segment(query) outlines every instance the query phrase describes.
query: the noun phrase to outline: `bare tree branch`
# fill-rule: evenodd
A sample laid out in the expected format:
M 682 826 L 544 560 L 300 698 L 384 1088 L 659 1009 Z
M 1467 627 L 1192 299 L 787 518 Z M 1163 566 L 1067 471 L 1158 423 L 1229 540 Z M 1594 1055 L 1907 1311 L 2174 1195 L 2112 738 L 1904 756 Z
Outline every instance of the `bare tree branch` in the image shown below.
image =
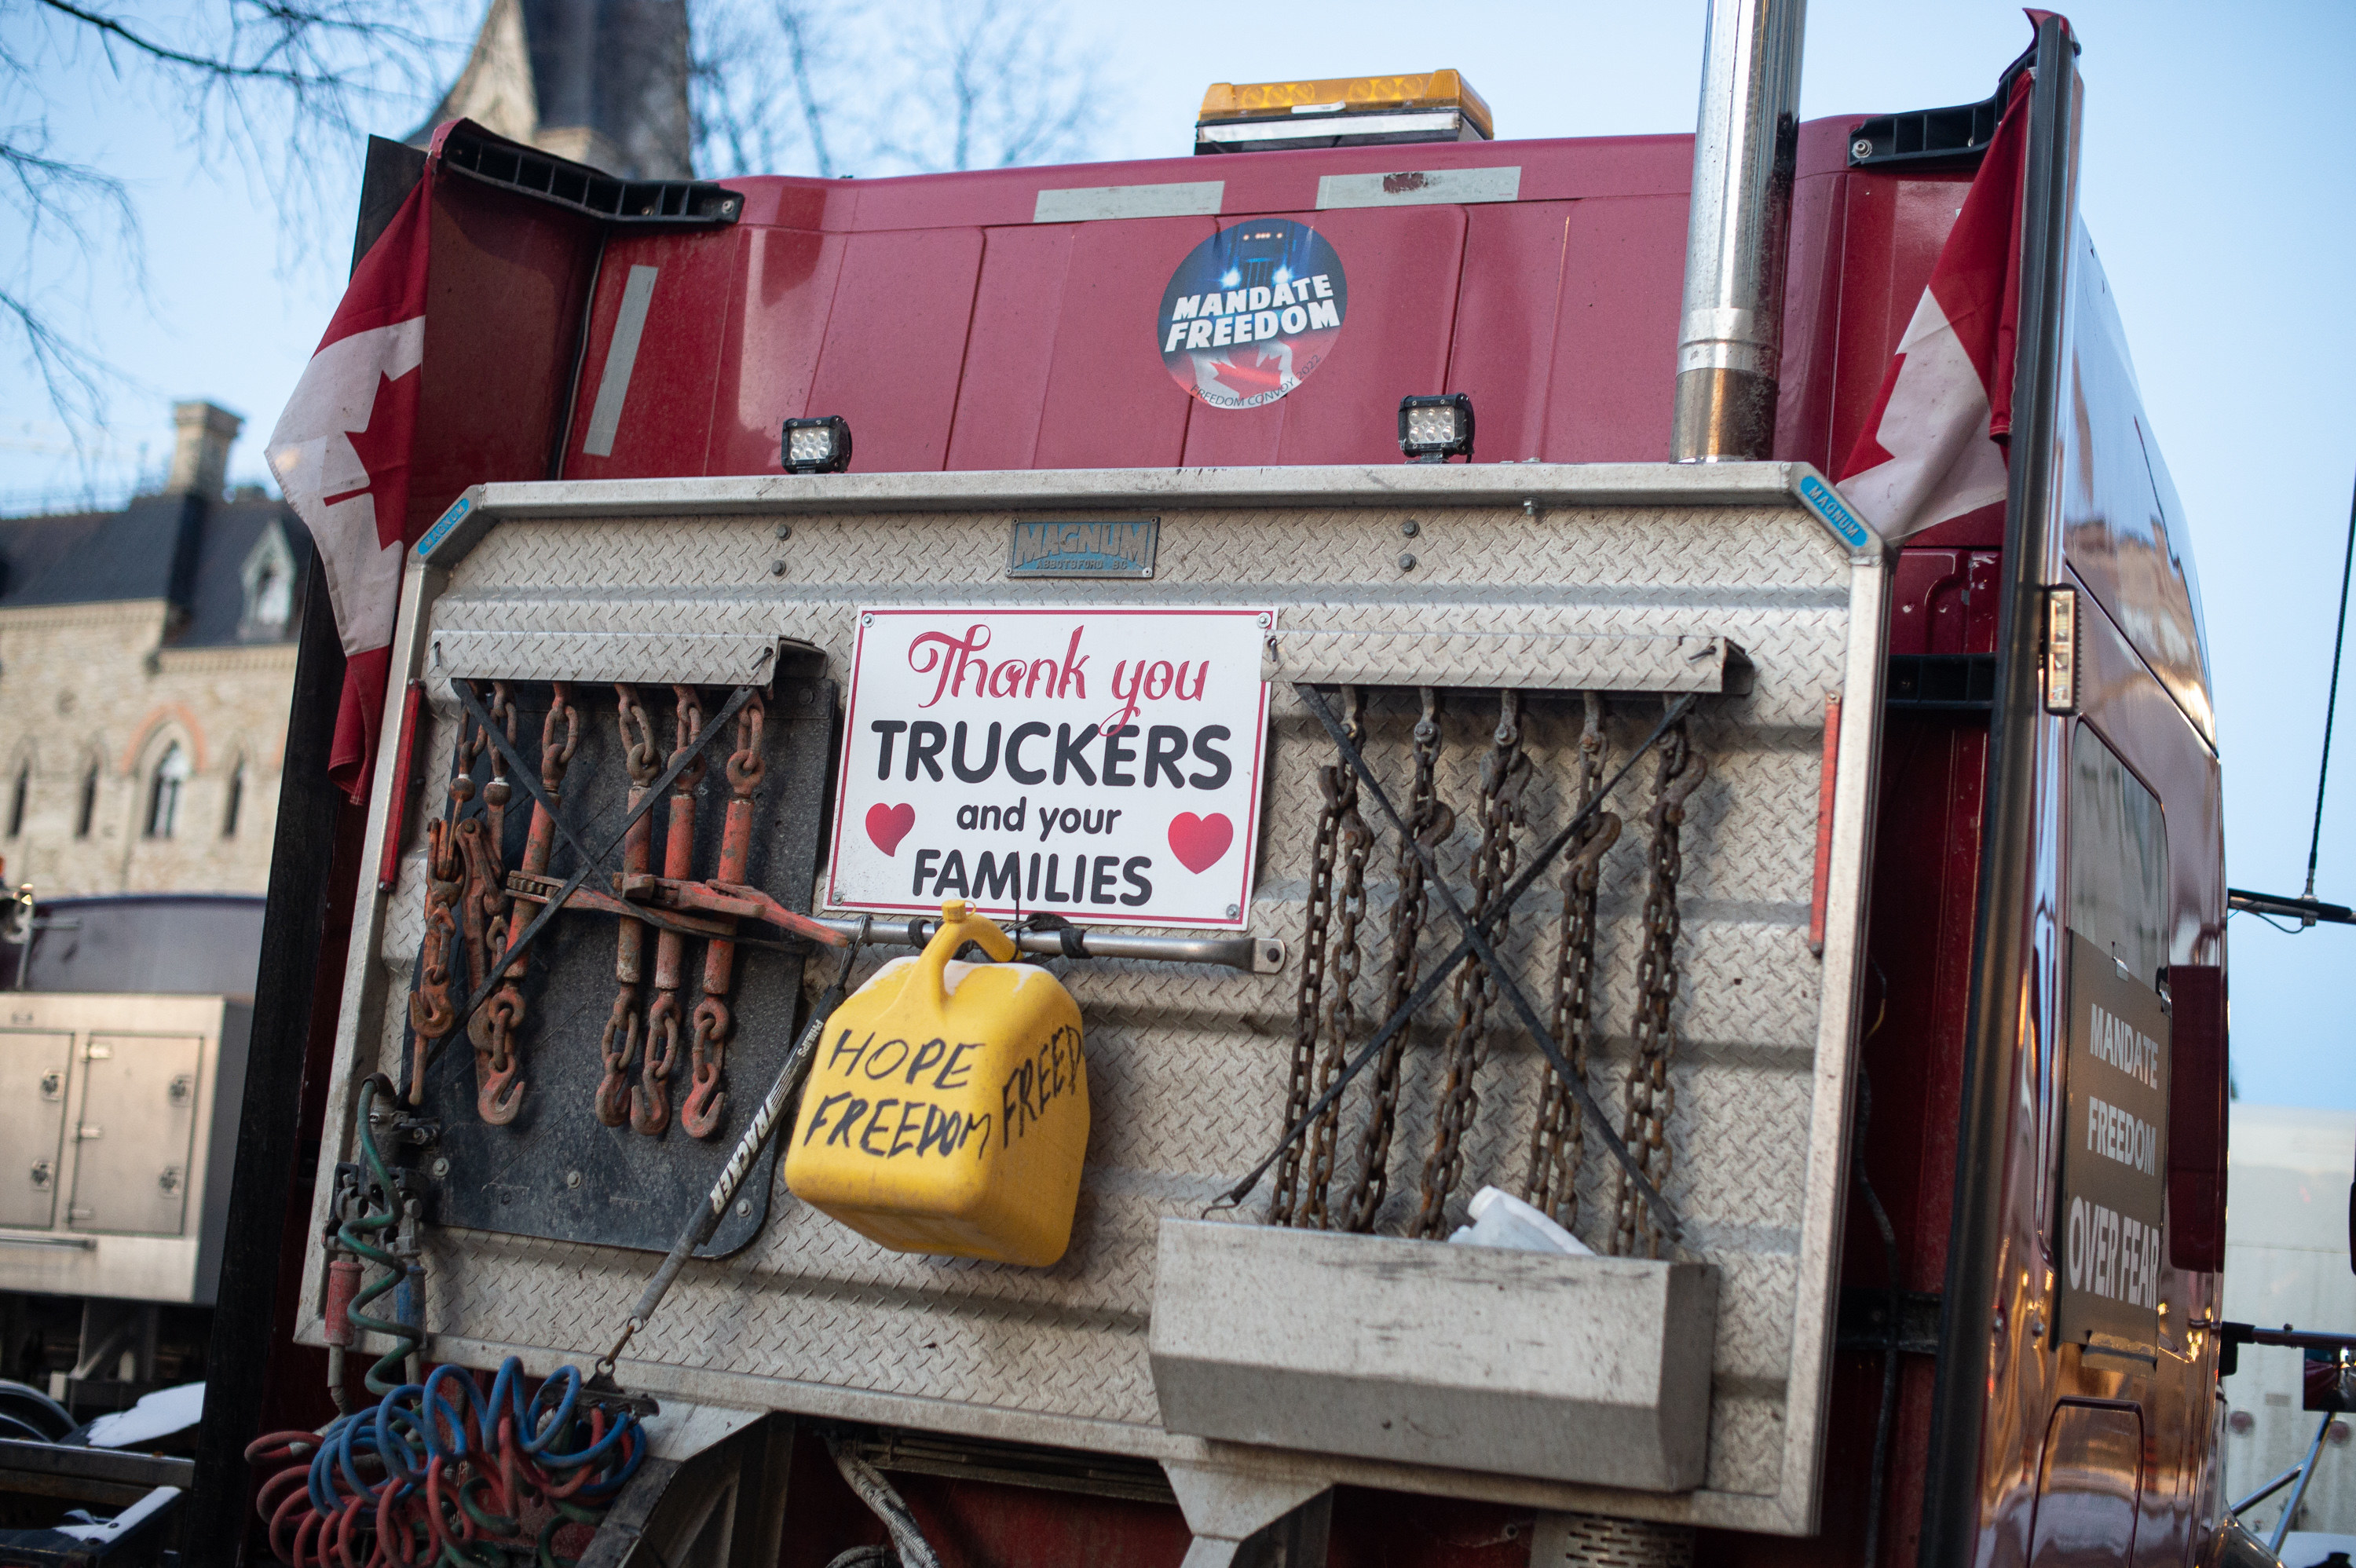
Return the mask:
M 419 28 L 415 5 L 398 0 L 209 0 L 171 24 L 117 14 L 126 8 L 97 0 L 33 0 L 31 21 L 0 36 L 0 90 L 24 111 L 0 132 L 0 207 L 18 220 L 0 228 L 0 339 L 14 336 L 22 361 L 39 374 L 52 407 L 83 451 L 112 392 L 129 384 L 126 375 L 91 346 L 91 328 L 65 325 L 70 317 L 90 318 L 91 283 L 121 264 L 145 295 L 142 225 L 131 189 L 93 158 L 77 158 L 52 145 L 48 108 L 86 80 L 86 64 L 94 55 L 123 91 L 154 95 L 208 169 L 241 173 L 279 213 L 282 267 L 306 258 L 328 188 L 339 188 L 355 167 L 366 121 L 410 123 L 446 67 L 451 46 Z
M 90 27 L 107 38 L 119 40 L 161 62 L 191 68 L 205 73 L 226 78 L 267 80 L 299 88 L 317 90 L 334 86 L 332 79 L 305 77 L 302 73 L 261 63 L 242 64 L 234 60 L 198 56 L 165 46 L 132 31 L 115 19 L 67 3 L 63 0 L 38 0 L 39 4 Z
M 814 82 L 815 60 L 827 55 L 828 37 L 817 5 L 810 0 L 775 0 L 774 16 L 786 42 L 792 80 L 801 109 L 804 132 L 810 144 L 817 173 L 823 177 L 834 177 L 837 173 L 826 142 L 825 126 L 831 108 L 821 97 Z
M 1069 43 L 1066 22 L 1055 0 L 937 0 L 911 16 L 909 6 L 879 7 L 863 0 L 694 0 L 695 88 L 700 161 L 709 173 L 895 174 L 1006 165 L 1086 157 L 1105 101 L 1093 53 Z

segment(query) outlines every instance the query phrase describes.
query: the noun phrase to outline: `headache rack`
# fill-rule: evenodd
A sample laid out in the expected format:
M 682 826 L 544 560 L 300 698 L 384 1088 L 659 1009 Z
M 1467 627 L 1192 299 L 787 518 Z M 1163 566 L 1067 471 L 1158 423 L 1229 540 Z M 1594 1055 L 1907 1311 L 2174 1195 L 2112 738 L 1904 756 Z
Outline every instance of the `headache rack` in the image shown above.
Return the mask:
M 370 1073 L 411 1093 L 431 1356 L 485 1367 L 515 1353 L 533 1373 L 596 1356 L 736 1135 L 822 981 L 798 919 L 855 932 L 861 912 L 824 904 L 844 707 L 862 615 L 884 604 L 1003 613 L 1104 606 L 1259 610 L 1268 734 L 1248 902 L 1220 933 L 1116 925 L 1031 933 L 1081 1006 L 1095 1123 L 1071 1251 L 1047 1269 L 890 1253 L 790 1199 L 765 1168 L 617 1368 L 622 1383 L 665 1398 L 790 1411 L 943 1440 L 1158 1461 L 1199 1535 L 1243 1531 L 1335 1482 L 1797 1535 L 1816 1527 L 1884 644 L 1889 553 L 1805 464 L 1716 464 L 849 475 L 483 485 L 467 492 L 409 566 L 393 657 L 387 741 L 369 831 L 398 839 L 397 871 L 356 918 L 327 1125 L 344 1127 Z M 666 943 L 681 1019 L 698 962 L 734 1020 L 694 1040 L 724 1049 L 730 1101 L 698 1100 L 682 1032 L 673 1118 L 699 1103 L 714 1136 L 611 1117 L 616 932 L 644 938 L 646 998 Z M 464 1001 L 448 837 L 470 821 L 519 930 L 572 889 L 519 968 L 498 1058 L 437 1003 Z M 1151 576 L 1117 581 L 1012 572 L 1019 524 L 1151 518 Z M 1529 1197 L 1603 1256 L 1580 1257 L 1445 1244 L 1480 1186 Z M 694 832 L 626 848 L 630 803 L 687 777 Z M 325 1271 L 312 1259 L 305 1339 L 319 1341 Z M 341 1150 L 323 1162 L 314 1220 L 330 1215 Z

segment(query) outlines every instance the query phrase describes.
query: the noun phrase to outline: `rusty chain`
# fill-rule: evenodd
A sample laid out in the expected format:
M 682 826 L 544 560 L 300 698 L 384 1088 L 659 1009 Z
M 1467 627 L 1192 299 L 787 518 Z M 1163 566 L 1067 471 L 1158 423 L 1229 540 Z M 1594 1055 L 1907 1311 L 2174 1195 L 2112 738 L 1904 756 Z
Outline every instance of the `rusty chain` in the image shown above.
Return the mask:
M 1336 763 L 1320 776 L 1336 816 L 1334 859 L 1341 883 L 1330 904 L 1335 928 L 1326 944 L 1324 981 L 1318 1019 L 1323 1040 L 1317 1055 L 1315 1090 L 1321 1095 L 1342 1070 L 1356 1023 L 1353 991 L 1362 961 L 1358 935 L 1365 907 L 1365 868 L 1372 844 L 1371 831 L 1359 812 L 1355 773 Z M 1316 1119 L 1305 1142 L 1308 1151 L 1293 1221 L 1307 1228 L 1330 1229 L 1329 1191 L 1333 1173 L 1341 1102 L 1337 1097 Z M 1344 686 L 1344 725 L 1354 746 L 1364 744 L 1364 708 L 1356 687 Z
M 506 953 L 509 901 L 505 887 L 503 854 L 505 808 L 513 793 L 503 758 L 485 731 L 473 733 L 467 768 L 485 747 L 491 751 L 492 775 L 483 789 L 483 812 L 456 822 L 455 832 L 464 879 L 459 903 L 459 923 L 465 944 L 467 992 L 471 996 L 491 979 L 495 956 Z M 479 1110 L 490 1086 L 494 1061 L 511 1064 L 514 1014 L 506 1004 L 519 1001 L 503 992 L 467 1018 L 465 1029 L 475 1049 Z M 514 703 L 505 683 L 494 683 L 487 714 L 512 741 L 515 723 Z M 472 776 L 467 777 L 466 795 L 472 795 Z
M 1298 1125 L 1309 1104 L 1322 1020 L 1321 1004 L 1333 911 L 1333 880 L 1338 851 L 1342 814 L 1341 781 L 1348 772 L 1337 764 L 1326 764 L 1315 773 L 1324 802 L 1315 832 L 1301 944 L 1301 974 L 1296 999 L 1293 1049 L 1289 1070 L 1283 1126 L 1289 1136 Z M 1289 1143 L 1277 1174 L 1269 1215 L 1271 1225 L 1293 1224 L 1302 1173 L 1303 1140 Z
M 483 792 L 485 806 L 482 821 L 462 825 L 462 848 L 469 871 L 468 905 L 480 905 L 479 933 L 469 926 L 471 988 L 487 981 L 509 946 L 510 901 L 504 884 L 505 812 L 514 792 L 503 753 L 491 746 L 492 774 Z M 511 975 L 503 975 L 499 990 L 467 1020 L 467 1034 L 475 1048 L 478 1115 L 494 1125 L 512 1120 L 521 1105 L 514 1060 L 514 1035 L 522 1019 L 523 1001 Z M 515 735 L 518 713 L 508 684 L 494 681 L 487 710 L 511 743 Z
M 691 1089 L 679 1113 L 681 1127 L 694 1137 L 709 1137 L 719 1129 L 724 1117 L 726 1096 L 723 1087 L 726 1046 L 733 1030 L 733 1016 L 726 998 L 731 989 L 735 944 L 716 936 L 707 943 L 702 979 L 703 992 L 694 1013 Z M 721 885 L 741 884 L 747 878 L 754 826 L 754 797 L 765 772 L 762 753 L 765 705 L 757 693 L 749 698 L 737 715 L 736 746 L 723 768 L 732 794 L 725 811 L 716 880 Z
M 1673 1012 L 1677 986 L 1676 951 L 1680 922 L 1677 900 L 1685 803 L 1708 774 L 1707 761 L 1692 749 L 1688 726 L 1680 722 L 1665 740 L 1657 764 L 1654 803 L 1645 816 L 1653 834 L 1648 854 L 1650 874 L 1643 917 L 1643 944 L 1638 960 L 1636 1012 L 1632 1032 L 1633 1054 L 1625 1083 L 1622 1136 L 1638 1169 L 1657 1189 L 1665 1187 L 1673 1160 L 1666 1130 L 1676 1103 L 1669 1072 L 1675 1044 Z M 1663 1233 L 1623 1170 L 1616 1182 L 1614 1222 L 1610 1249 L 1614 1254 L 1658 1256 Z
M 600 1042 L 604 1071 L 594 1101 L 597 1117 L 605 1125 L 620 1126 L 629 1119 L 630 1071 L 637 1061 L 644 1022 L 638 992 L 643 977 L 644 923 L 626 917 L 617 922 L 616 995 Z M 652 725 L 635 686 L 616 682 L 617 724 L 629 785 L 626 809 L 635 813 L 662 765 Z M 651 817 L 642 815 L 632 822 L 624 838 L 623 874 L 645 874 L 651 869 Z
M 648 1136 L 662 1134 L 671 1121 L 668 1083 L 678 1062 L 681 1028 L 680 993 L 684 939 L 678 932 L 665 928 L 658 933 L 654 1000 L 647 1014 L 647 1040 L 639 1081 L 631 1090 L 630 1122 L 635 1130 Z M 701 698 L 692 687 L 676 683 L 673 763 L 686 762 L 674 777 L 664 833 L 663 877 L 681 881 L 691 878 L 695 816 L 695 791 L 707 765 L 694 744 L 702 723 Z
M 1387 1043 L 1376 1064 L 1367 1119 L 1359 1139 L 1357 1173 L 1346 1198 L 1344 1228 L 1359 1233 L 1371 1232 L 1388 1192 L 1389 1157 L 1398 1119 L 1398 1102 L 1407 1035 L 1402 1029 Z M 1422 862 L 1408 839 L 1399 841 L 1395 865 L 1397 893 L 1389 915 L 1387 937 L 1388 955 L 1383 1014 L 1387 1018 L 1407 1002 L 1418 983 L 1417 949 L 1428 911 L 1429 895 Z M 1407 820 L 1413 839 L 1434 850 L 1454 831 L 1454 811 L 1438 798 L 1436 774 L 1440 736 L 1437 692 L 1429 687 L 1419 689 L 1421 712 L 1412 732 L 1415 770 Z
M 1447 1233 L 1446 1205 L 1463 1171 L 1462 1141 L 1478 1110 L 1477 1077 L 1487 1057 L 1490 1010 L 1498 998 L 1497 980 L 1485 965 L 1475 961 L 1458 973 L 1454 987 L 1456 1019 L 1445 1050 L 1442 1082 L 1435 1111 L 1433 1144 L 1423 1168 L 1417 1211 L 1408 1234 L 1430 1239 Z M 1500 716 L 1491 750 L 1483 761 L 1480 808 L 1481 837 L 1472 868 L 1472 921 L 1484 920 L 1513 877 L 1517 854 L 1513 834 L 1521 822 L 1521 797 L 1534 769 L 1523 750 L 1519 693 L 1509 690 L 1500 693 Z M 1510 911 L 1504 911 L 1490 933 L 1493 948 L 1502 949 L 1507 940 Z
M 1552 1025 L 1571 1065 L 1583 1077 L 1587 1072 L 1595 1000 L 1594 957 L 1601 861 L 1620 835 L 1622 821 L 1616 814 L 1600 809 L 1578 837 L 1564 868 Z M 1585 1116 L 1558 1072 L 1549 1061 L 1545 1066 L 1540 1103 L 1533 1129 L 1525 1189 L 1526 1200 L 1569 1230 L 1576 1230 L 1580 1203 L 1577 1183 L 1584 1150 Z M 1576 806 L 1583 808 L 1595 800 L 1601 783 L 1605 748 L 1601 695 L 1585 693 L 1585 720 L 1579 745 Z
M 486 741 L 462 712 L 442 816 L 426 823 L 425 933 L 421 953 L 418 981 L 410 999 L 410 1021 L 414 1037 L 408 1095 L 411 1104 L 423 1103 L 425 1068 L 433 1046 L 450 1034 L 457 1023 L 457 997 L 453 991 L 453 981 L 465 982 L 452 967 L 466 964 L 458 905 L 465 893 L 466 869 L 456 831 L 461 814 L 477 789 L 470 767 Z
M 502 970 L 500 987 L 469 1026 L 477 1045 L 477 1114 L 492 1125 L 511 1124 L 520 1111 L 525 1088 L 516 1038 L 527 1010 L 520 986 L 528 965 L 520 955 Z M 552 682 L 551 706 L 542 724 L 541 777 L 550 802 L 561 802 L 561 785 L 579 740 L 579 714 L 571 702 L 568 683 Z M 520 869 L 534 876 L 545 872 L 552 852 L 556 827 L 550 808 L 535 799 Z M 509 951 L 512 902 L 487 927 L 490 952 L 496 955 Z M 501 719 L 512 741 L 516 715 L 514 703 L 503 685 L 497 687 L 491 711 Z M 502 765 L 495 772 L 493 786 L 503 795 L 510 788 Z

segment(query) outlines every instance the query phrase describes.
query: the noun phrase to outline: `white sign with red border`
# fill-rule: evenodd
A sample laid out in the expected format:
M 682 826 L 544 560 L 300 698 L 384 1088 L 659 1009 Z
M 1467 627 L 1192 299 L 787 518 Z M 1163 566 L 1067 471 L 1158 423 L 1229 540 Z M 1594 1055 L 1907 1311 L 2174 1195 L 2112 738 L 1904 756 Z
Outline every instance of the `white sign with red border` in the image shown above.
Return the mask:
M 984 912 L 1012 918 L 1046 911 L 1077 923 L 1241 928 L 1248 923 L 1267 737 L 1267 688 L 1259 677 L 1261 645 L 1275 618 L 1270 609 L 876 608 L 862 612 L 853 660 L 826 901 L 831 908 L 933 912 L 948 898 L 971 899 Z

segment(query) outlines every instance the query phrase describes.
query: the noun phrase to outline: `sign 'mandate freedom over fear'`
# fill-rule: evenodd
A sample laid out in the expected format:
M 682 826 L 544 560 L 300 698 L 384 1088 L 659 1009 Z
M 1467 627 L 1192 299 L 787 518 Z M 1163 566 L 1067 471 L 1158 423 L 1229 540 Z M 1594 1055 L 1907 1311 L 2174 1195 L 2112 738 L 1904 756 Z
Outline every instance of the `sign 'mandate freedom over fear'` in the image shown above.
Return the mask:
M 1348 294 L 1343 262 L 1331 242 L 1309 226 L 1289 219 L 1254 219 L 1223 229 L 1196 247 L 1173 272 L 1162 302 L 1158 330 L 1163 363 L 1179 385 L 1213 408 L 1231 410 L 1257 408 L 1284 398 L 1330 357 L 1347 316 Z
M 829 906 L 884 912 L 937 911 L 945 899 L 968 899 L 993 916 L 1051 912 L 1082 923 L 1242 928 L 1248 921 L 1266 737 L 1266 693 L 1258 656 L 1274 612 L 1251 609 L 881 609 L 862 612 L 854 654 L 827 898 Z

